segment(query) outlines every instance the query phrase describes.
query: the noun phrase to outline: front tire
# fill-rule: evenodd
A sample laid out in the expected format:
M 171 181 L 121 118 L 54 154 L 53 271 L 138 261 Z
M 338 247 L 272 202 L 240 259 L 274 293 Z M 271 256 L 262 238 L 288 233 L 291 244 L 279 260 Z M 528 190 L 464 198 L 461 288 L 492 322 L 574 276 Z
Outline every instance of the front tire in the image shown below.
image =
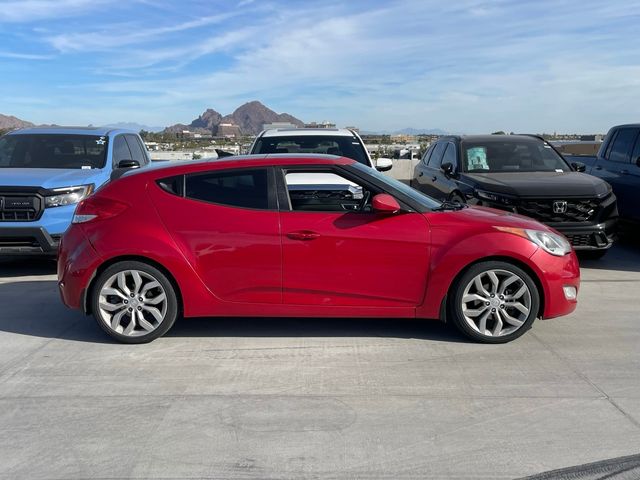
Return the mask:
M 175 288 L 163 272 L 148 264 L 136 261 L 122 261 L 109 267 L 99 275 L 92 290 L 91 302 L 92 312 L 98 324 L 109 336 L 123 343 L 136 344 L 149 342 L 165 334 L 173 325 L 177 317 L 178 303 Z
M 479 342 L 495 344 L 509 342 L 521 336 L 530 328 L 538 313 L 540 305 L 539 293 L 535 283 L 529 274 L 517 266 L 501 261 L 488 261 L 476 264 L 469 268 L 454 284 L 449 297 L 449 316 L 456 328 L 470 338 Z

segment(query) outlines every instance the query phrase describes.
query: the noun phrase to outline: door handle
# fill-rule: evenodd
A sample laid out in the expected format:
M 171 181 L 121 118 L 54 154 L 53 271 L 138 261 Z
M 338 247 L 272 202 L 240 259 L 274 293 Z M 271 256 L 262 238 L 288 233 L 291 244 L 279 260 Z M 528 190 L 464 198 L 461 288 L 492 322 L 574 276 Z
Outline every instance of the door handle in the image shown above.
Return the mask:
M 437 181 L 437 176 L 432 176 L 432 181 L 435 181 L 433 182 Z
M 629 174 L 629 171 L 625 169 L 622 170 L 621 169 L 619 173 L 623 175 L 625 175 Z
M 597 170 L 602 170 L 602 166 L 599 165 L 594 168 Z
M 312 231 L 305 230 L 301 231 L 290 232 L 286 234 L 289 239 L 307 241 L 316 239 L 320 237 L 320 234 Z
M 424 175 L 424 172 L 420 172 L 418 176 L 421 177 Z

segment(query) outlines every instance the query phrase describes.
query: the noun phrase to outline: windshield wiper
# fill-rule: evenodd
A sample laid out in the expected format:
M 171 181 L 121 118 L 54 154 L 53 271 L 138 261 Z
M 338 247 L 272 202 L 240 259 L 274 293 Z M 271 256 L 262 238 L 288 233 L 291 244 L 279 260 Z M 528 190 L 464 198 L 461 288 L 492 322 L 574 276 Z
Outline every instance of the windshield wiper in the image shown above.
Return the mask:
M 433 209 L 433 211 L 440 211 L 453 210 L 455 211 L 463 209 L 468 207 L 468 205 L 466 204 L 461 203 L 448 200 L 447 200 L 443 202 L 442 202 L 440 206 Z

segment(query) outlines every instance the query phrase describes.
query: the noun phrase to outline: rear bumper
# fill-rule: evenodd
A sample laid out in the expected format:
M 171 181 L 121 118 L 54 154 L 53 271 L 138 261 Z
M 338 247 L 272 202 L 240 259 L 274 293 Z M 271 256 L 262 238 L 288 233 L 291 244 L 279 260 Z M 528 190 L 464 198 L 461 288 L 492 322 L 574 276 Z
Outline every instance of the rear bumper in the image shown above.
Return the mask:
M 4 227 L 0 226 L 0 255 L 10 255 L 57 256 L 60 235 L 52 235 L 43 227 Z
M 561 233 L 569 240 L 575 250 L 604 250 L 610 248 L 616 239 L 617 235 L 617 217 L 602 223 L 596 224 L 575 224 L 561 223 L 548 225 Z

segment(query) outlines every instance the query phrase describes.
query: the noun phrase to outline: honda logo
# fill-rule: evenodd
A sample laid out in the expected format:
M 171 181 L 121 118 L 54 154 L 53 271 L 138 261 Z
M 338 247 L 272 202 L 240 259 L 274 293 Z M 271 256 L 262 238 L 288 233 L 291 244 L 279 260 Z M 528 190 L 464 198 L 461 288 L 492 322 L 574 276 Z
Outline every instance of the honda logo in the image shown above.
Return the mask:
M 554 201 L 553 204 L 553 212 L 557 214 L 564 213 L 568 212 L 567 211 L 568 206 L 567 201 Z

